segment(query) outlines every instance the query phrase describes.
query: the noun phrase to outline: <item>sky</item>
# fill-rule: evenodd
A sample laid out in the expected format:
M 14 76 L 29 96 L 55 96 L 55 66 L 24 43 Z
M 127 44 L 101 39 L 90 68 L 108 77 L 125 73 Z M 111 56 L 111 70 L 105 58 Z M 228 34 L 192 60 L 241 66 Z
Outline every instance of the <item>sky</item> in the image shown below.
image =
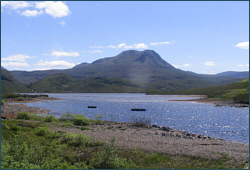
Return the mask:
M 147 49 L 156 51 L 165 61 L 179 69 L 186 71 L 190 71 L 201 74 L 215 74 L 227 71 L 249 71 L 249 1 L 1 1 L 1 65 L 9 70 L 25 70 L 29 71 L 55 69 L 67 69 L 84 62 L 91 63 L 96 60 L 102 58 L 115 56 L 126 50 L 135 50 L 142 51 Z

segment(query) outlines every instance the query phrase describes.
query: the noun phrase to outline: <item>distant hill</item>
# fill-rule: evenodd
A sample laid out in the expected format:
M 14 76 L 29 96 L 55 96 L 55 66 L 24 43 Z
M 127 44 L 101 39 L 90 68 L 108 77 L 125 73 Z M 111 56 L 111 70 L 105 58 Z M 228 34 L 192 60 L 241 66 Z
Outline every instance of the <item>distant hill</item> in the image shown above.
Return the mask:
M 97 60 L 90 64 L 83 63 L 74 67 L 74 68 L 62 70 L 30 71 L 32 72 L 22 71 L 11 71 L 11 74 L 19 81 L 27 85 L 37 82 L 52 75 L 62 73 L 74 78 L 80 79 L 84 79 L 100 77 L 110 79 L 108 78 L 113 78 L 126 81 L 132 82 L 138 84 L 140 89 L 144 89 L 144 92 L 153 91 L 170 91 L 188 89 L 192 88 L 205 87 L 235 82 L 244 79 L 242 78 L 223 77 L 214 75 L 206 75 L 198 74 L 177 69 L 167 62 L 161 58 L 159 54 L 152 50 L 137 51 L 135 50 L 129 50 L 121 53 L 116 56 L 104 58 Z
M 32 92 L 32 91 L 16 80 L 15 79 L 9 72 L 9 71 L 2 67 L 1 68 L 1 93 L 13 93 L 20 92 L 18 93 L 23 92 Z
M 249 78 L 245 79 L 245 80 L 234 83 L 227 84 L 225 85 L 209 87 L 205 88 L 191 89 L 183 91 L 180 91 L 172 92 L 172 94 L 176 94 L 195 95 L 206 95 L 210 98 L 221 98 L 226 100 L 233 99 L 237 102 L 250 104 L 249 103 Z
M 224 72 L 216 74 L 218 76 L 226 76 L 230 77 L 243 78 L 248 78 L 249 76 L 249 71 L 235 72 L 237 71 L 226 71 L 228 72 Z
M 68 75 L 60 73 L 60 74 L 53 75 L 46 78 L 40 81 L 33 83 L 29 86 L 29 88 L 41 93 L 74 93 L 97 93 L 99 92 L 116 93 L 141 92 L 146 91 L 141 86 L 135 83 L 129 81 L 116 78 L 109 78 L 97 77 L 93 78 L 81 79 L 74 78 Z

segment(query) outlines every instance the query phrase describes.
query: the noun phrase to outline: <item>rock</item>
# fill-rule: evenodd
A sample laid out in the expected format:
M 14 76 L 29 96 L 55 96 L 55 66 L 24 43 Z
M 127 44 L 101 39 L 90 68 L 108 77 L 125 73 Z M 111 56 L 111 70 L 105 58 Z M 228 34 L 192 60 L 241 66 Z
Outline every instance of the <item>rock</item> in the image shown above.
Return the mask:
M 164 131 L 168 131 L 173 130 L 171 128 L 167 127 L 163 127 L 160 129 Z
M 151 126 L 154 127 L 158 128 L 160 126 L 154 125 Z

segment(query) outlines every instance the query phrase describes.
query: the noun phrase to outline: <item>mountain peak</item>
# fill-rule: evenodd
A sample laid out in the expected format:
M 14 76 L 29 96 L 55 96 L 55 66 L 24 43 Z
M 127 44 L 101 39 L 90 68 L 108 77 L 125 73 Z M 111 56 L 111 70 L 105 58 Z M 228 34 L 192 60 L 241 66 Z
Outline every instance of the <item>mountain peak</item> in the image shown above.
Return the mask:
M 146 50 L 142 51 L 132 50 L 128 50 L 122 52 L 118 55 L 114 57 L 111 57 L 98 60 L 92 63 L 93 64 L 112 64 L 112 65 L 116 64 L 138 66 L 154 66 L 163 67 L 174 68 L 174 67 L 161 58 L 160 55 L 153 50 Z

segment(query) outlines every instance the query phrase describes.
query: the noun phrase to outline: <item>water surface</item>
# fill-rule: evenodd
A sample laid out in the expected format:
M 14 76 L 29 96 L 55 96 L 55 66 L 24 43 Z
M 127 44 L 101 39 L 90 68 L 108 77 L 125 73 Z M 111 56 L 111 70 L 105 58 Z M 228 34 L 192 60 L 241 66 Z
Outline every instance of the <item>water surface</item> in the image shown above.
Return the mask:
M 227 140 L 245 143 L 249 143 L 249 108 L 215 107 L 209 104 L 196 103 L 192 102 L 169 101 L 167 100 L 182 99 L 194 99 L 197 97 L 187 97 L 167 95 L 156 95 L 134 94 L 115 94 L 109 93 L 105 94 L 91 93 L 50 93 L 49 96 L 59 98 L 65 100 L 49 101 L 45 101 L 26 104 L 30 106 L 43 108 L 51 110 L 50 113 L 59 118 L 60 116 L 68 111 L 72 114 L 84 114 L 87 118 L 91 118 L 95 119 L 95 116 L 103 115 L 103 120 L 111 120 L 119 122 L 126 122 L 131 121 L 132 117 L 137 116 L 144 116 L 152 120 L 151 124 L 155 124 L 159 126 L 167 126 L 175 129 L 182 130 L 192 133 L 202 134 L 208 136 L 221 138 Z M 131 108 L 144 108 L 147 110 L 139 112 L 131 111 Z M 94 109 L 86 107 L 89 105 L 98 107 Z

